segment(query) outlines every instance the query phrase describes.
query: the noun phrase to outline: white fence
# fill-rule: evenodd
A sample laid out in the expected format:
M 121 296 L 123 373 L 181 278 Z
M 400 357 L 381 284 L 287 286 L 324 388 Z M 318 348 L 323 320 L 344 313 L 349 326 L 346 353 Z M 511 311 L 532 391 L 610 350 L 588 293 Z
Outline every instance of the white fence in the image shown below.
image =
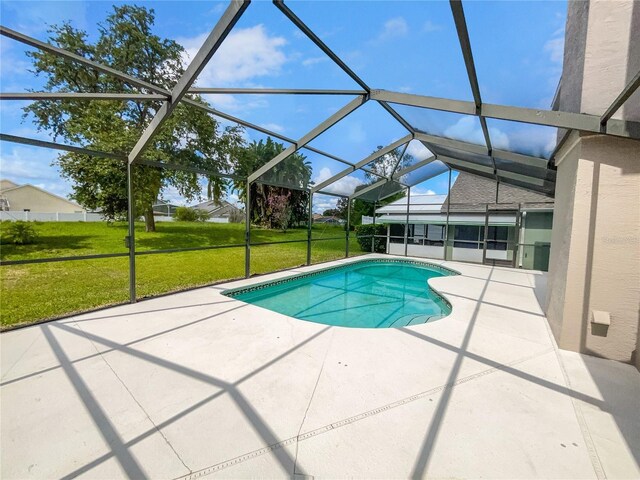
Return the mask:
M 58 222 L 67 222 L 78 221 L 93 222 L 104 221 L 103 215 L 96 213 L 81 212 L 73 213 L 53 212 L 49 213 L 41 212 L 15 211 L 0 211 L 0 220 L 4 220 L 15 221 L 20 220 L 25 221 Z
M 15 221 L 29 221 L 52 222 L 72 222 L 76 221 L 91 222 L 98 222 L 105 221 L 104 217 L 98 213 L 79 212 L 75 213 L 51 212 L 52 213 L 20 211 L 0 211 L 0 220 Z M 222 218 L 211 218 L 206 221 L 210 223 L 229 223 L 229 217 Z M 154 216 L 155 222 L 171 222 L 175 220 L 171 217 L 159 216 Z
M 224 223 L 222 224 L 230 223 L 228 217 L 216 217 L 214 218 L 210 218 L 206 220 L 206 222 L 211 223 Z M 155 216 L 154 218 L 156 222 L 171 222 L 175 221 L 173 217 L 159 216 Z

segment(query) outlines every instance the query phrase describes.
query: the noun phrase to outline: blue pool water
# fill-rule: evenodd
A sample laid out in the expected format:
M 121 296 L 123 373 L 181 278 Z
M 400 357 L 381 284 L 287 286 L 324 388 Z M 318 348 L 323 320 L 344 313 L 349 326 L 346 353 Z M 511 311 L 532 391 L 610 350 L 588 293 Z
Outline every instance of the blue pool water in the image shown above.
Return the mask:
M 444 317 L 452 311 L 448 303 L 426 284 L 430 278 L 457 274 L 441 267 L 402 260 L 366 260 L 332 268 L 309 275 L 298 276 L 258 285 L 223 292 L 224 294 L 245 302 L 300 319 L 328 325 L 367 328 L 386 328 L 413 325 Z

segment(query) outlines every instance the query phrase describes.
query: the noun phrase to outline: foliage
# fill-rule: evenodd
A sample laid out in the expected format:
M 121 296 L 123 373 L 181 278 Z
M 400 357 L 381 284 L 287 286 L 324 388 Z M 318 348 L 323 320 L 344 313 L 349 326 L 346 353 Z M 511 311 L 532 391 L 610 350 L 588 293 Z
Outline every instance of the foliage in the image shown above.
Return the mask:
M 113 11 L 98 28 L 98 37 L 93 43 L 86 32 L 65 24 L 51 26 L 49 43 L 164 88 L 171 89 L 184 72 L 184 48 L 175 42 L 152 34 L 155 19 L 154 10 L 131 5 L 113 6 Z M 88 148 L 127 155 L 163 103 L 158 101 L 143 101 L 65 100 L 35 102 L 24 108 L 25 116 L 32 115 L 39 130 L 44 130 L 70 144 L 82 144 Z M 207 112 L 181 103 L 163 125 L 145 151 L 144 157 L 155 161 L 172 163 L 212 171 L 227 171 L 231 154 L 243 144 L 241 127 L 222 127 Z M 94 158 L 79 153 L 63 153 L 56 159 L 63 177 L 71 180 L 73 191 L 71 197 L 89 210 L 100 210 L 110 221 L 125 218 L 127 204 L 126 167 L 123 162 Z M 29 52 L 35 74 L 45 76 L 45 91 L 138 93 L 139 89 L 120 79 L 78 65 L 44 51 Z M 136 216 L 144 215 L 148 232 L 155 229 L 152 206 L 165 187 L 173 187 L 189 201 L 199 196 L 203 186 L 195 173 L 135 165 L 133 182 Z M 225 181 L 211 176 L 206 192 L 217 200 L 227 188 Z M 191 95 L 194 100 L 202 102 L 199 96 Z
M 273 224 L 269 228 L 278 228 L 284 232 L 287 230 L 292 216 L 292 208 L 290 198 L 291 192 L 278 194 L 274 193 L 270 193 L 267 199 L 268 217 Z
M 367 225 L 359 225 L 355 227 L 355 233 L 357 237 L 358 244 L 360 245 L 362 251 L 371 252 L 371 235 L 379 235 L 386 236 L 386 226 L 379 224 L 369 224 Z M 381 238 L 377 237 L 374 240 L 374 251 L 377 253 L 386 253 L 386 237 Z
M 373 173 L 365 172 L 365 178 L 371 183 L 372 183 L 380 179 L 380 177 L 388 178 L 394 173 L 414 163 L 414 157 L 408 153 L 403 155 L 404 147 L 400 146 L 390 152 L 379 157 L 367 165 L 368 167 Z M 378 146 L 375 152 L 381 150 L 383 146 Z
M 299 225 L 306 223 L 308 216 L 307 208 L 309 196 L 307 189 L 311 180 L 311 166 L 304 155 L 295 153 L 277 165 L 268 172 L 264 180 L 270 184 L 254 182 L 251 186 L 250 199 L 251 222 L 272 228 L 279 223 L 272 216 L 272 211 L 269 207 L 269 198 L 273 195 L 287 195 L 289 205 L 291 209 L 291 215 L 290 224 Z M 235 174 L 241 178 L 246 178 L 252 173 L 275 157 L 285 149 L 284 145 L 273 141 L 270 137 L 265 140 L 254 141 L 245 148 L 239 149 L 234 157 L 235 161 Z M 234 181 L 233 187 L 238 193 L 240 200 L 246 204 L 246 193 L 247 181 Z
M 176 208 L 173 219 L 176 221 L 191 222 L 206 222 L 210 218 L 210 214 L 204 210 L 181 206 Z
M 27 245 L 35 243 L 38 238 L 38 234 L 33 223 L 22 221 L 17 221 L 13 222 L 2 222 L 2 243 L 7 243 L 17 245 Z

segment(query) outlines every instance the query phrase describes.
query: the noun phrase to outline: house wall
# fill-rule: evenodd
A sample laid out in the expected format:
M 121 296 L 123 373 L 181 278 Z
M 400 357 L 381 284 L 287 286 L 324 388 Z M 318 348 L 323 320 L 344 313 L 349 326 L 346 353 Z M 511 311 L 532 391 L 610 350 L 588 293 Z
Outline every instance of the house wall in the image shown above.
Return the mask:
M 640 141 L 599 135 L 581 136 L 574 132 L 556 158 L 557 174 L 550 266 L 548 279 L 547 318 L 560 347 L 638 365 L 637 343 L 639 339 L 640 269 Z M 556 105 L 560 110 L 601 115 L 640 69 L 640 2 L 593 0 L 589 2 L 569 1 L 562 82 Z M 613 117 L 640 122 L 640 92 L 636 91 Z M 610 327 L 592 323 L 594 311 L 609 312 L 611 321 Z
M 3 194 L 9 202 L 11 211 L 21 211 L 28 209 L 32 212 L 52 213 L 56 212 L 63 213 L 74 213 L 84 211 L 81 207 L 65 200 L 41 191 L 29 185 L 26 185 L 19 188 L 3 192 Z
M 637 345 L 639 324 L 640 288 L 640 173 L 638 158 L 640 142 L 626 139 L 596 135 L 578 138 L 557 162 L 558 171 L 548 286 L 547 317 L 560 347 L 567 349 L 626 362 L 637 362 Z M 591 322 L 594 310 L 609 312 L 612 323 L 608 328 Z

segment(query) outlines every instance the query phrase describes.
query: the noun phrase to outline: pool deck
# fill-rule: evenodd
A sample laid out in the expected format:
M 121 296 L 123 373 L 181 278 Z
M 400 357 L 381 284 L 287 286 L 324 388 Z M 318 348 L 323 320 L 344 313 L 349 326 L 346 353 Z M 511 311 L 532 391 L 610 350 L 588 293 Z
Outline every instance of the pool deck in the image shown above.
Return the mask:
M 1 337 L 1 478 L 194 478 L 207 475 L 228 478 L 408 478 L 640 478 L 640 373 L 632 366 L 556 349 L 540 304 L 546 289 L 544 273 L 450 262 L 433 261 L 460 271 L 462 276 L 434 278 L 430 284 L 448 298 L 454 309 L 449 317 L 431 323 L 400 329 L 349 329 L 301 321 L 220 295 L 221 290 L 255 282 L 256 278 L 189 291 L 4 333 Z M 261 276 L 259 281 L 291 275 L 292 271 Z M 301 273 L 352 259 L 293 270 Z

